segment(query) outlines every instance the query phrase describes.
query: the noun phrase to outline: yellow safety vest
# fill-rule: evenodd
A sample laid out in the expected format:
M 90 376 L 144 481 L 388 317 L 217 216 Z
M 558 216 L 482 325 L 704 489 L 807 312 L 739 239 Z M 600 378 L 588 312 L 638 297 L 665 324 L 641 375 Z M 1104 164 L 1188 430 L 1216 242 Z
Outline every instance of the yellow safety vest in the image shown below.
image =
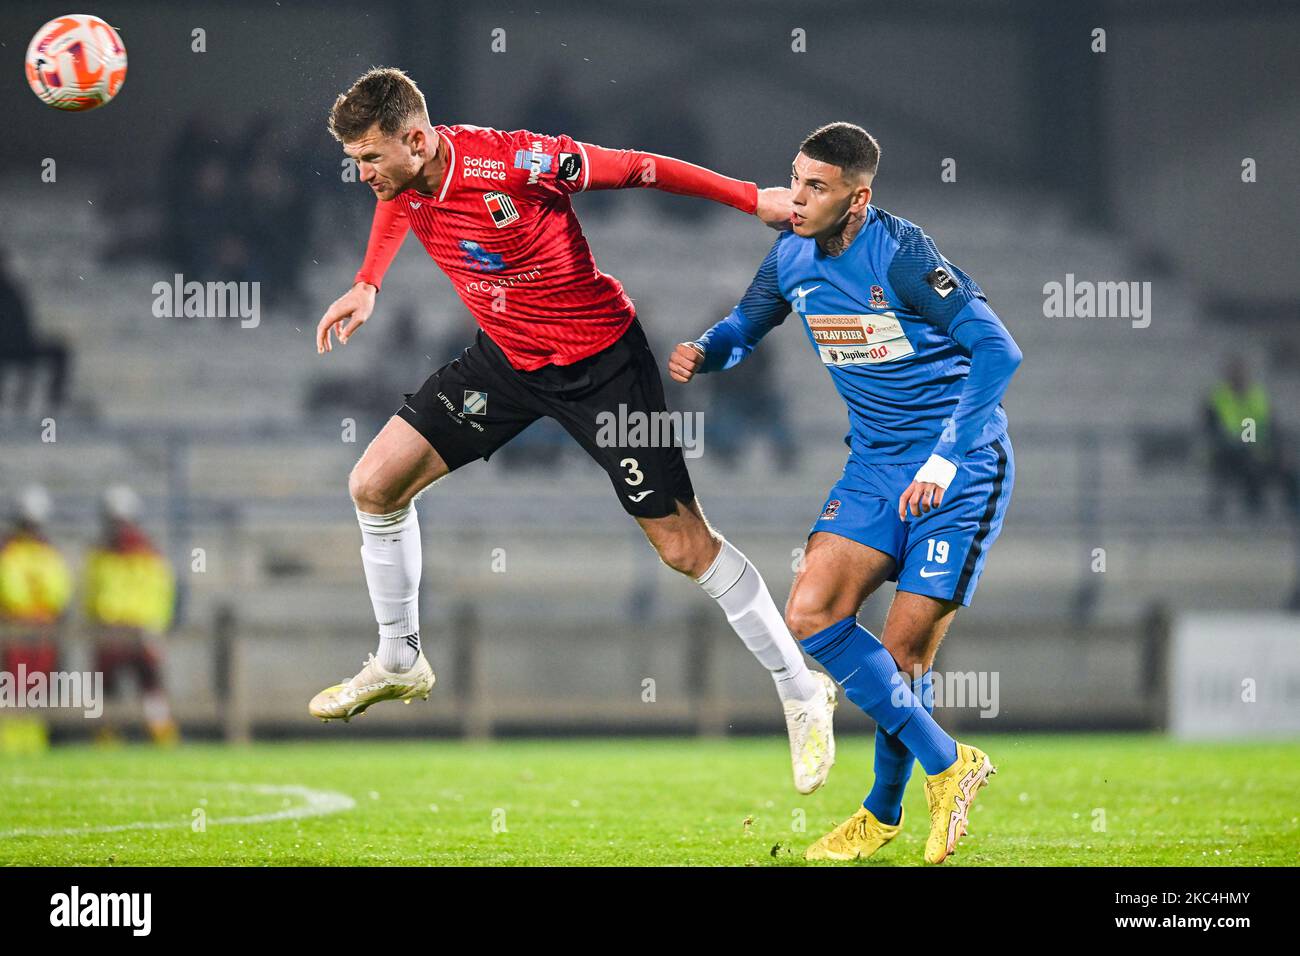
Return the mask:
M 1265 389 L 1258 384 L 1251 385 L 1244 393 L 1238 393 L 1226 383 L 1219 383 L 1212 392 L 1211 401 L 1224 434 L 1236 441 L 1240 441 L 1245 419 L 1254 419 L 1256 442 L 1267 441 L 1270 410 L 1269 400 Z
M 171 625 L 174 602 L 174 580 L 171 568 L 161 555 L 148 551 L 121 552 L 99 549 L 90 552 L 85 571 L 84 601 L 85 613 L 91 621 L 102 625 L 140 628 L 153 633 L 163 633 Z
M 70 601 L 73 583 L 70 569 L 60 553 L 49 543 L 29 535 L 19 534 L 9 539 L 0 550 L 0 619 L 15 623 L 50 623 L 60 617 Z

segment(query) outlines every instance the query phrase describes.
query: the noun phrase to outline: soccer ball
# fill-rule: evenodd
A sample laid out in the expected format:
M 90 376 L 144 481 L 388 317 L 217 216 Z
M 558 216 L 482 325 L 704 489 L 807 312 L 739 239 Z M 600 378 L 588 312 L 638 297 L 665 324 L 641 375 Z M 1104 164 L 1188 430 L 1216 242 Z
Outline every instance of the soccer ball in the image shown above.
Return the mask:
M 121 90 L 127 71 L 127 58 L 124 44 L 115 30 L 101 18 L 85 14 L 74 14 L 60 17 L 47 23 L 36 32 L 29 45 L 26 58 L 26 75 L 32 90 L 47 105 L 67 111 L 86 111 L 106 104 Z

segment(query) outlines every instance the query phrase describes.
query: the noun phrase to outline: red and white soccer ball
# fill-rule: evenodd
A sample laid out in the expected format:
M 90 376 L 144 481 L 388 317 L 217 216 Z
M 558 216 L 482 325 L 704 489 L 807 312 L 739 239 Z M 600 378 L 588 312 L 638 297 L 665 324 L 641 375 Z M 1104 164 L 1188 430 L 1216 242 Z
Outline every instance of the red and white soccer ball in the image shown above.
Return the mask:
M 85 111 L 104 105 L 114 98 L 122 87 L 127 71 L 127 58 L 124 45 L 119 35 L 107 22 L 93 15 L 73 14 L 60 17 L 47 23 L 36 32 L 29 45 L 26 58 L 26 75 L 32 90 L 47 105 L 67 111 Z

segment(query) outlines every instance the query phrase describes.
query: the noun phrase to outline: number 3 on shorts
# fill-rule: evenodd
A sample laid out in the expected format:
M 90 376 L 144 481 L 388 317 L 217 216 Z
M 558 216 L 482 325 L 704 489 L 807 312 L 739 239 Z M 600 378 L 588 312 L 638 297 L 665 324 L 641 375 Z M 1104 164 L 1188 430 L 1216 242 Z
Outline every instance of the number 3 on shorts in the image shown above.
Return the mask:
M 627 484 L 631 486 L 637 486 L 643 481 L 644 477 L 643 473 L 639 470 L 637 460 L 633 458 L 625 458 L 620 463 L 620 467 L 629 468 L 629 475 L 624 479 Z

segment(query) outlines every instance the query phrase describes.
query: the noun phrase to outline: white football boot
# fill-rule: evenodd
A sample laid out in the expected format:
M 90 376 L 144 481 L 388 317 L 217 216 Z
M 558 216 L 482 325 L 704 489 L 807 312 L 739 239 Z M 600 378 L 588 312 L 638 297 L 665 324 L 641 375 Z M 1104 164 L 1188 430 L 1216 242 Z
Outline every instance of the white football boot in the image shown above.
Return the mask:
M 795 789 L 804 794 L 812 793 L 824 784 L 835 760 L 835 745 L 833 727 L 833 713 L 837 704 L 837 685 L 831 677 L 820 671 L 813 671 L 813 676 L 819 685 L 818 692 L 808 700 L 786 700 L 783 705 L 789 738 Z
M 436 678 L 422 651 L 415 665 L 408 671 L 397 673 L 386 671 L 372 654 L 368 657 L 362 670 L 346 682 L 327 688 L 316 695 L 309 704 L 309 714 L 322 720 L 341 719 L 346 722 L 352 717 L 362 714 L 370 706 L 383 700 L 400 700 L 408 703 L 415 698 L 427 699 Z

